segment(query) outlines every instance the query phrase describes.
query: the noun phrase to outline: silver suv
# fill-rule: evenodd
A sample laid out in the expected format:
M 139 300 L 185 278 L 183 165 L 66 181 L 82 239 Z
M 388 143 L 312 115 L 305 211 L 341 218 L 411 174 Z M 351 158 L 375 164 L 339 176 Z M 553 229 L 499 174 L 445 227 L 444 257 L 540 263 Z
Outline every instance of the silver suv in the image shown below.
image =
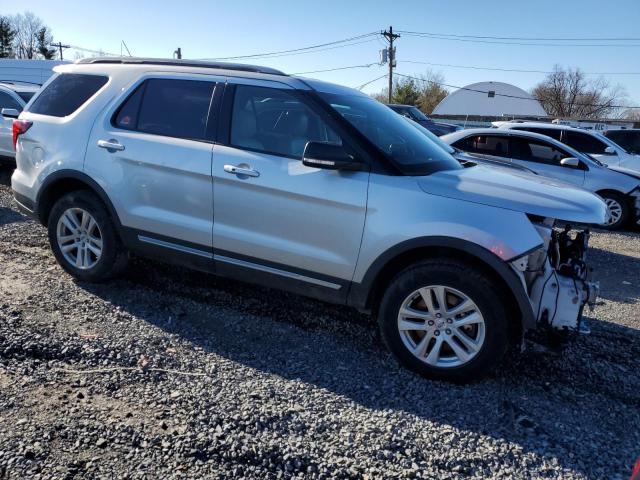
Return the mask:
M 92 59 L 61 67 L 15 122 L 18 164 L 11 183 L 19 207 L 47 226 L 52 249 L 62 268 L 81 281 L 104 281 L 123 270 L 130 252 L 351 306 L 376 315 L 386 345 L 404 365 L 428 377 L 459 381 L 476 379 L 496 364 L 511 343 L 577 330 L 584 306 L 595 301 L 598 285 L 590 280 L 585 257 L 589 232 L 553 228 L 557 221 L 596 224 L 605 222 L 606 206 L 599 197 L 579 188 L 484 166 L 466 168 L 386 106 L 357 91 L 323 82 L 289 76 L 273 69 L 243 65 L 143 59 Z

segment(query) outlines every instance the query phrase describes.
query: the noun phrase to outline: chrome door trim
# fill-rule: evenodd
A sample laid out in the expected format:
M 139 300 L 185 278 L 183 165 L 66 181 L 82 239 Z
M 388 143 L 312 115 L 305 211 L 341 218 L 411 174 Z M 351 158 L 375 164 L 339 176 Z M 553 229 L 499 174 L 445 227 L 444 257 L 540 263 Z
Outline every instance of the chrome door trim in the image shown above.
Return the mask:
M 177 244 L 153 238 L 141 235 L 138 235 L 138 240 L 142 242 L 159 246 L 166 248 L 172 249 L 178 251 L 195 255 L 206 258 L 213 259 L 213 254 L 206 251 L 201 250 Z
M 341 285 L 296 273 L 258 264 L 251 262 L 216 254 L 213 256 L 214 260 L 230 264 L 247 268 L 277 275 L 328 288 L 338 290 L 342 288 Z

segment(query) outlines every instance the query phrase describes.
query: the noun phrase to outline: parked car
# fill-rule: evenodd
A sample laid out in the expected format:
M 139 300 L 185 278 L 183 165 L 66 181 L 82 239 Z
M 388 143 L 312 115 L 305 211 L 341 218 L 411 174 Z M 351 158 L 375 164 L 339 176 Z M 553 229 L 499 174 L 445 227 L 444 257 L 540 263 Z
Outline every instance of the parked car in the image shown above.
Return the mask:
M 587 154 L 605 164 L 611 167 L 620 167 L 640 173 L 640 156 L 632 154 L 610 139 L 599 133 L 570 126 L 538 122 L 531 122 L 513 123 L 509 122 L 502 124 L 497 128 L 536 132 L 548 136 L 565 144 L 580 152 Z
M 426 115 L 416 107 L 411 105 L 389 104 L 388 107 L 401 115 L 413 120 L 438 136 L 453 132 L 461 129 L 461 127 L 456 125 L 446 123 L 436 122 Z
M 640 129 L 624 129 L 619 130 L 610 130 L 603 132 L 603 135 L 623 148 L 630 154 L 640 155 Z
M 0 111 L 2 115 L 0 118 L 0 162 L 15 163 L 15 153 L 12 143 L 12 127 L 13 119 L 18 117 L 19 114 L 30 99 L 40 87 L 39 85 L 28 84 L 17 82 L 0 81 Z
M 595 303 L 598 285 L 589 279 L 584 257 L 589 235 L 580 225 L 605 222 L 606 206 L 600 198 L 582 189 L 481 166 L 463 168 L 455 159 L 381 103 L 357 91 L 324 82 L 288 76 L 270 68 L 230 64 L 126 58 L 96 58 L 61 67 L 15 122 L 17 161 L 11 184 L 20 209 L 46 225 L 54 257 L 67 272 L 83 282 L 104 281 L 118 274 L 126 265 L 129 252 L 347 305 L 376 315 L 386 345 L 403 364 L 425 376 L 457 381 L 477 379 L 498 363 L 510 342 L 520 343 L 528 331 L 559 332 L 578 329 L 583 307 Z M 574 239 L 553 232 L 556 222 L 573 224 L 578 231 Z
M 601 196 L 607 204 L 610 215 L 604 227 L 610 229 L 619 229 L 632 220 L 636 223 L 640 217 L 640 174 L 624 173 L 610 169 L 600 162 L 546 135 L 514 129 L 481 128 L 465 130 L 444 136 L 442 140 L 453 146 L 470 153 L 507 164 L 518 164 L 533 170 L 540 175 L 558 180 L 584 188 Z
M 468 153 L 461 150 L 448 144 L 439 137 L 409 118 L 403 117 L 408 122 L 440 147 L 459 161 L 463 166 L 468 167 L 474 166 L 478 164 L 482 164 L 496 168 L 507 169 L 513 171 L 518 171 L 536 175 L 538 174 L 534 171 L 521 165 L 511 162 L 507 163 L 486 158 Z

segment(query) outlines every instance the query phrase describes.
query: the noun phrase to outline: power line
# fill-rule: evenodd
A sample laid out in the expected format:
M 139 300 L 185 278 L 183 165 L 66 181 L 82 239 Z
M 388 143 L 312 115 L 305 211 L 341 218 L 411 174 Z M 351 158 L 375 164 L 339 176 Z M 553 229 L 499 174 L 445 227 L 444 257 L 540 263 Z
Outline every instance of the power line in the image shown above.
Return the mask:
M 489 95 L 489 91 L 457 86 L 431 80 L 427 80 L 417 77 L 399 73 L 395 73 L 397 75 L 419 81 L 424 81 L 441 86 L 462 90 L 485 94 Z M 576 103 L 574 104 L 578 106 L 601 107 L 628 109 L 640 109 L 640 106 L 632 106 L 616 105 L 602 104 Z M 505 94 L 501 94 L 496 92 L 492 92 L 494 96 L 499 96 L 503 97 L 533 101 L 539 101 L 532 97 L 527 97 Z
M 82 51 L 101 55 L 112 56 L 120 56 L 120 55 L 116 53 L 106 52 L 102 50 L 98 50 L 90 49 L 74 45 L 69 45 L 69 48 Z
M 294 54 L 300 52 L 305 52 L 310 50 L 323 49 L 317 51 L 322 51 L 326 47 L 352 42 L 376 35 L 377 36 L 379 32 L 372 32 L 360 35 L 340 40 L 304 47 L 293 49 L 269 52 L 255 54 L 213 58 L 203 59 L 201 60 L 232 60 L 253 58 L 266 57 L 272 57 L 283 56 L 289 54 Z
M 65 45 L 60 42 L 56 42 L 58 43 L 51 43 L 51 46 L 59 49 L 60 60 L 62 61 L 63 59 L 63 49 L 66 49 L 71 47 L 69 45 Z
M 360 90 L 366 86 L 379 80 L 383 78 L 387 77 L 388 74 L 384 73 L 386 74 L 380 76 L 361 85 L 353 88 Z
M 610 44 L 564 43 L 538 43 L 530 42 L 508 41 L 499 41 L 474 39 L 435 35 L 431 34 L 411 33 L 403 32 L 403 35 L 418 38 L 424 38 L 442 40 L 488 44 L 516 45 L 519 46 L 534 46 L 557 47 L 640 47 L 640 44 Z
M 511 69 L 488 67 L 484 67 L 463 65 L 459 65 L 435 63 L 420 61 L 406 60 L 402 60 L 401 63 L 421 64 L 433 66 L 448 67 L 468 69 L 498 71 L 509 72 L 532 73 L 538 73 L 547 74 L 554 73 L 554 71 L 535 70 L 517 69 Z M 640 75 L 640 71 L 636 72 L 581 72 L 587 75 Z
M 575 38 L 559 37 L 554 38 L 552 37 L 511 37 L 489 36 L 463 35 L 441 33 L 429 32 L 401 31 L 399 32 L 412 35 L 430 35 L 451 37 L 458 38 L 486 39 L 505 40 L 545 41 L 640 41 L 640 38 L 621 37 L 615 38 L 593 37 L 590 38 L 586 37 Z
M 300 75 L 316 73 L 329 72 L 358 68 L 369 68 L 372 66 L 381 64 L 377 63 L 378 62 L 374 63 L 359 65 L 347 66 L 327 69 L 311 71 L 293 73 L 290 75 Z

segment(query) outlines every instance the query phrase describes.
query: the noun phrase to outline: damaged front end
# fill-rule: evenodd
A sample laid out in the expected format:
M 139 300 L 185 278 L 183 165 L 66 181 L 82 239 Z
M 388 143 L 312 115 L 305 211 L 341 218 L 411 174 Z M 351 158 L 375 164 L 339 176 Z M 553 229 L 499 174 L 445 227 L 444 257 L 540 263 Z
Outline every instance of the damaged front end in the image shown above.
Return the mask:
M 566 338 L 572 332 L 588 333 L 588 327 L 582 317 L 585 305 L 594 308 L 599 292 L 599 283 L 591 280 L 591 270 L 586 261 L 588 245 L 590 234 L 588 228 L 576 228 L 568 224 L 558 228 L 554 219 L 535 219 L 534 226 L 543 240 L 543 245 L 538 249 L 511 262 L 511 266 L 518 274 L 529 297 L 538 329 L 534 334 L 538 339 L 555 340 Z

